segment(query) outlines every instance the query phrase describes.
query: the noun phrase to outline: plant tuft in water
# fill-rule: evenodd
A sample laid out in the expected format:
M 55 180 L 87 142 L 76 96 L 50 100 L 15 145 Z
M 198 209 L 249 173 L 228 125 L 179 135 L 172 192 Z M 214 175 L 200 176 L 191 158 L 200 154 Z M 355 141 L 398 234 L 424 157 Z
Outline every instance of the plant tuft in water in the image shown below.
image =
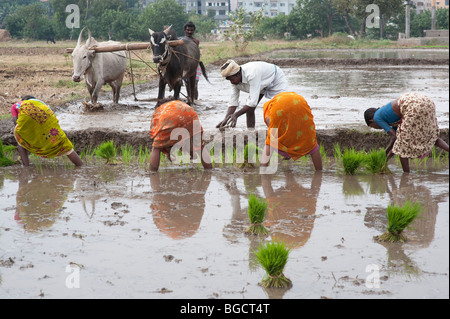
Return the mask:
M 115 164 L 119 163 L 113 159 L 117 156 L 117 151 L 112 140 L 111 141 L 103 142 L 95 151 L 96 156 L 102 157 L 102 158 L 106 159 L 106 164 Z
M 366 170 L 374 174 L 380 173 L 382 174 L 389 173 L 390 171 L 387 164 L 387 160 L 386 153 L 384 149 L 377 150 L 373 149 L 366 156 L 364 163 Z
M 260 149 L 253 143 L 249 143 L 245 145 L 244 150 L 244 162 L 237 165 L 241 168 L 250 167 L 254 167 L 258 159 L 258 151 L 260 151 Z
M 342 157 L 342 162 L 344 170 L 346 174 L 354 175 L 357 170 L 358 170 L 365 159 L 365 155 L 363 152 L 359 152 L 352 148 L 350 149 L 346 149 L 343 154 Z
M 386 232 L 381 235 L 376 237 L 377 241 L 390 242 L 405 242 L 407 239 L 405 235 L 403 234 L 403 230 L 409 226 L 423 211 L 423 206 L 419 203 L 414 203 L 409 199 L 403 206 L 391 205 L 388 206 L 387 210 L 388 226 Z
M 10 166 L 15 164 L 17 162 L 15 161 L 9 157 L 7 155 L 8 150 L 14 149 L 16 147 L 12 146 L 7 146 L 3 145 L 3 142 L 1 138 L 0 141 L 0 167 Z
M 285 266 L 287 262 L 290 251 L 283 242 L 269 242 L 264 245 L 262 243 L 255 253 L 257 260 L 261 266 L 264 270 L 265 268 L 266 274 L 262 280 L 261 285 L 266 288 L 288 288 L 292 287 L 292 283 L 290 279 L 286 278 L 283 272 Z
M 248 209 L 248 213 L 251 225 L 247 228 L 245 232 L 250 234 L 257 235 L 267 235 L 269 232 L 263 224 L 267 211 L 267 207 L 268 205 L 265 199 L 261 199 L 254 195 L 250 193 L 248 200 L 249 207 Z

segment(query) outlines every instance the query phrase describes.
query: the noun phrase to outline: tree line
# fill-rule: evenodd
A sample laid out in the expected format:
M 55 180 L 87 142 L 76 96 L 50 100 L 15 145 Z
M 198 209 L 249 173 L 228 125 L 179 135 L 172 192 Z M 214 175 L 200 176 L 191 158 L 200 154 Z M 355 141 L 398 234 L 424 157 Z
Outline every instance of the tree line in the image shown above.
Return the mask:
M 145 7 L 141 0 L 51 0 L 44 2 L 37 0 L 0 0 L 0 28 L 6 28 L 13 38 L 23 38 L 42 40 L 52 37 L 58 40 L 76 39 L 82 27 L 88 26 L 94 36 L 99 39 L 110 39 L 126 41 L 145 41 L 149 39 L 148 28 L 159 32 L 166 25 L 172 25 L 178 34 L 183 35 L 183 26 L 186 21 L 193 21 L 196 25 L 196 36 L 208 36 L 216 26 L 213 11 L 204 16 L 193 13 L 185 13 L 183 7 L 177 4 L 175 0 L 159 0 Z M 402 0 L 298 0 L 290 15 L 280 15 L 270 18 L 264 16 L 254 28 L 254 35 L 261 38 L 279 38 L 288 35 L 293 39 L 302 39 L 310 37 L 327 37 L 338 31 L 362 38 L 397 39 L 399 32 L 405 31 L 405 10 Z M 411 37 L 424 36 L 424 30 L 431 29 L 431 11 L 417 14 L 411 9 Z M 441 29 L 449 29 L 449 9 L 436 9 L 436 28 Z M 365 9 L 372 4 L 376 4 L 379 9 L 379 24 L 375 27 L 367 22 L 374 17 Z M 68 5 L 76 5 L 79 10 L 72 19 L 78 19 L 80 27 L 68 24 L 68 16 L 74 12 L 67 12 Z

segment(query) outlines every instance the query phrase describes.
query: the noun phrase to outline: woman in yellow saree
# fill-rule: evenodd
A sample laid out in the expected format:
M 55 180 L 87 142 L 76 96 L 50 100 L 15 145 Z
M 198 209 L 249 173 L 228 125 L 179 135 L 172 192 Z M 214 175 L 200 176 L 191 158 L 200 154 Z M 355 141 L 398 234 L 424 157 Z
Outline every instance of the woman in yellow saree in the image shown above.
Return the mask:
M 268 127 L 267 135 L 261 166 L 267 166 L 274 149 L 286 159 L 291 159 L 296 160 L 301 157 L 310 154 L 316 170 L 322 170 L 322 161 L 316 137 L 315 125 L 310 107 L 303 97 L 293 92 L 284 92 L 279 94 L 264 104 L 263 112 L 265 122 Z
M 29 166 L 28 152 L 30 152 L 44 158 L 52 158 L 58 156 L 67 155 L 70 160 L 77 166 L 81 166 L 82 162 L 78 155 L 74 150 L 72 144 L 60 127 L 57 119 L 52 110 L 43 102 L 38 100 L 31 96 L 27 95 L 19 102 L 12 105 L 11 112 L 15 126 L 14 133 L 15 138 L 18 144 L 18 150 L 24 166 Z

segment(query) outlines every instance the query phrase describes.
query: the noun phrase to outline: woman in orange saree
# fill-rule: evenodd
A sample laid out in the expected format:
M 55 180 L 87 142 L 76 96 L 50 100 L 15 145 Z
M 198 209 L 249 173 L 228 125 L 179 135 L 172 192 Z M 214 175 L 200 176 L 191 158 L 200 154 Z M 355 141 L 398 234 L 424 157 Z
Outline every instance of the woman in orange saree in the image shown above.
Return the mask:
M 194 109 L 185 103 L 177 100 L 173 100 L 162 104 L 156 109 L 152 117 L 150 135 L 153 140 L 152 150 L 150 158 L 150 169 L 156 172 L 159 168 L 161 153 L 164 153 L 170 159 L 170 153 L 173 146 L 176 145 L 181 146 L 181 150 L 189 152 L 191 158 L 196 154 L 200 157 L 203 167 L 206 169 L 212 168 L 211 160 L 209 154 L 203 154 L 203 146 L 202 137 L 203 129 L 196 113 Z
M 275 150 L 286 159 L 291 159 L 296 160 L 301 157 L 310 154 L 316 170 L 322 170 L 322 161 L 317 141 L 314 120 L 310 107 L 303 97 L 293 92 L 284 92 L 279 94 L 264 104 L 263 112 L 265 122 L 268 127 L 267 135 L 261 166 L 267 166 L 274 150 Z

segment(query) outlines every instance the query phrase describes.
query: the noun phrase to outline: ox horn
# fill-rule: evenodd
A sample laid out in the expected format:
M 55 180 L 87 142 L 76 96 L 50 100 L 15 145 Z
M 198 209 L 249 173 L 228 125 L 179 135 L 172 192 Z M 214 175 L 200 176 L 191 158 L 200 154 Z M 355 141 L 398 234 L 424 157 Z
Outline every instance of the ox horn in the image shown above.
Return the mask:
M 87 27 L 86 25 L 81 31 L 79 35 L 78 42 L 77 41 L 77 46 L 80 46 L 81 44 L 82 39 L 82 35 L 84 31 Z
M 168 28 L 165 28 L 163 32 L 167 35 L 169 32 L 172 26 L 171 24 L 170 26 L 166 27 Z

